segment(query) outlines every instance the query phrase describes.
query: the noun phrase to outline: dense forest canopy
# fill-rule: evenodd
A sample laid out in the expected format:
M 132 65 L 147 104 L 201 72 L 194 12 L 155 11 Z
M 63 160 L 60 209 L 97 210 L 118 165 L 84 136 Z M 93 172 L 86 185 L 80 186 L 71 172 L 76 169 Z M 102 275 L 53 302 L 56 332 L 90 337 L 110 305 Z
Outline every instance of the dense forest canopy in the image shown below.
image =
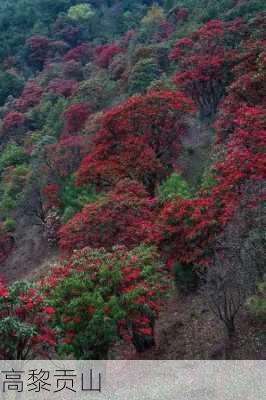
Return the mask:
M 230 346 L 226 356 L 237 357 L 231 348 L 238 323 L 241 329 L 244 311 L 254 332 L 254 343 L 258 342 L 265 320 L 265 120 L 266 65 L 265 50 L 266 14 L 264 0 L 133 0 L 0 0 L 0 340 L 0 358 L 17 359 L 56 355 L 60 357 L 99 358 L 111 357 L 114 346 L 124 343 L 142 352 L 154 346 L 156 322 L 161 308 L 178 293 L 184 294 L 182 301 L 193 298 L 189 311 L 193 321 L 192 303 L 207 307 L 225 329 Z M 206 357 L 196 349 L 195 354 Z M 201 315 L 200 307 L 194 312 Z

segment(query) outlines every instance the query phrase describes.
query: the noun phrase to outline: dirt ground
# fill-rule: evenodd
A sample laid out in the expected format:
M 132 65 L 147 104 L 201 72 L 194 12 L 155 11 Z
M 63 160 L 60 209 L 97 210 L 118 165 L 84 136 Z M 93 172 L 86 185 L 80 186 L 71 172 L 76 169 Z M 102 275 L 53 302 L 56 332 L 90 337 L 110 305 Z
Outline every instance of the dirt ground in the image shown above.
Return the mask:
M 51 249 L 43 234 L 42 226 L 31 224 L 26 218 L 20 221 L 19 220 L 19 225 L 15 235 L 15 246 L 13 249 L 11 254 L 5 262 L 0 265 L 0 275 L 7 283 L 26 278 L 36 272 L 44 262 L 48 262 L 54 254 L 55 250 Z
M 170 360 L 181 359 L 266 359 L 266 324 L 259 323 L 249 317 L 244 309 L 240 314 L 236 324 L 237 328 L 236 336 L 230 345 L 230 350 L 226 349 L 226 337 L 222 325 L 212 314 L 208 309 L 200 295 L 194 293 L 188 295 L 180 294 L 176 294 L 167 301 L 156 325 L 155 331 L 156 339 L 156 346 L 153 348 L 142 353 L 136 353 L 134 349 L 122 346 L 115 350 L 111 357 L 127 359 L 166 359 Z

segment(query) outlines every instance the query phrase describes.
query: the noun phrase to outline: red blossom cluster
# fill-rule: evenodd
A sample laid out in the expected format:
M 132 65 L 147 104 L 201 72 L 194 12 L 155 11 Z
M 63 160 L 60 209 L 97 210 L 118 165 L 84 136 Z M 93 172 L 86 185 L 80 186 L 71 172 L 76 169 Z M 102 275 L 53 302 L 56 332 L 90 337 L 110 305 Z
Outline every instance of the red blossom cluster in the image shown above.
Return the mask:
M 76 91 L 78 89 L 78 85 L 77 81 L 69 79 L 55 78 L 49 84 L 47 88 L 47 91 L 61 95 L 67 98 L 71 97 Z
M 25 112 L 31 107 L 37 106 L 40 102 L 43 94 L 43 89 L 39 86 L 37 82 L 33 80 L 29 80 L 25 86 L 23 91 L 20 97 L 16 102 L 16 106 L 20 111 Z
M 167 249 L 168 256 L 176 258 L 186 265 L 197 264 L 209 262 L 206 253 L 208 247 L 214 239 L 225 227 L 229 223 L 241 202 L 241 198 L 245 193 L 245 185 L 251 182 L 255 185 L 261 183 L 261 191 L 252 199 L 253 207 L 257 207 L 265 196 L 265 188 L 263 191 L 266 175 L 265 149 L 266 131 L 266 116 L 265 107 L 240 107 L 236 113 L 234 122 L 235 128 L 226 147 L 226 153 L 223 160 L 218 162 L 214 166 L 214 184 L 210 191 L 203 192 L 201 196 L 190 200 L 176 198 L 165 205 L 160 214 L 158 224 L 150 237 L 163 249 Z
M 160 23 L 158 27 L 158 32 L 154 35 L 154 39 L 158 39 L 158 41 L 163 41 L 169 39 L 169 38 L 175 30 L 173 24 L 167 21 L 164 21 Z
M 218 133 L 218 140 L 223 143 L 227 140 L 234 131 L 236 124 L 235 116 L 241 105 L 244 107 L 257 107 L 264 103 L 266 87 L 266 69 L 265 46 L 264 42 L 259 40 L 253 40 L 245 43 L 243 47 L 242 52 L 239 56 L 240 61 L 234 69 L 233 71 L 235 79 L 234 80 L 228 89 L 228 94 L 223 101 L 220 107 L 218 120 L 214 123 Z
M 46 185 L 42 190 L 42 195 L 44 199 L 44 204 L 45 208 L 50 209 L 55 207 L 56 208 L 60 207 L 60 202 L 59 198 L 60 186 L 56 184 L 48 184 L 50 185 Z
M 121 180 L 112 191 L 108 192 L 106 196 L 94 203 L 85 206 L 82 211 L 78 213 L 65 225 L 59 231 L 59 244 L 62 251 L 70 252 L 75 249 L 80 249 L 86 246 L 97 248 L 103 247 L 110 248 L 115 245 L 125 245 L 129 248 L 136 246 L 146 239 L 151 226 L 154 215 L 155 205 L 155 201 L 148 194 L 142 185 L 138 182 L 127 180 Z
M 104 114 L 102 120 L 102 128 L 96 135 L 93 141 L 92 151 L 83 160 L 77 174 L 77 181 L 79 185 L 89 182 L 93 182 L 99 185 L 113 183 L 124 177 L 139 180 L 152 190 L 156 182 L 164 176 L 167 168 L 172 168 L 181 149 L 180 139 L 187 129 L 186 117 L 194 112 L 193 104 L 182 93 L 166 91 L 155 91 L 143 96 L 135 96 Z
M 48 357 L 48 351 L 52 350 L 56 344 L 55 333 L 48 325 L 55 313 L 55 308 L 46 305 L 44 297 L 41 295 L 39 290 L 34 288 L 29 285 L 20 284 L 15 284 L 9 288 L 0 280 L 0 318 L 2 323 L 5 323 L 5 332 L 1 330 L 0 359 L 25 359 L 32 356 L 32 354 L 44 357 Z
M 123 246 L 116 246 L 109 253 L 103 249 L 96 250 L 86 247 L 75 252 L 65 266 L 53 269 L 50 275 L 40 283 L 47 297 L 54 299 L 58 302 L 58 320 L 63 336 L 60 341 L 64 345 L 73 345 L 77 352 L 81 350 L 80 337 L 87 337 L 87 346 L 92 348 L 94 357 L 106 352 L 111 344 L 117 340 L 117 336 L 121 338 L 126 342 L 132 342 L 140 352 L 150 340 L 153 344 L 154 322 L 158 315 L 161 303 L 161 296 L 169 289 L 168 276 L 160 262 L 157 254 L 153 248 L 140 247 L 130 250 Z M 94 326 L 90 336 L 85 336 L 89 326 Z M 57 297 L 59 291 L 66 295 L 62 299 Z M 112 330 L 106 323 L 106 319 L 112 322 Z M 106 338 L 104 334 L 109 329 L 108 339 L 105 347 Z M 103 302 L 97 301 L 97 295 L 102 298 Z M 86 298 L 82 295 L 86 292 Z M 75 302 L 71 301 L 74 297 Z M 89 287 L 85 286 L 89 283 Z
M 5 131 L 7 131 L 15 129 L 20 127 L 23 126 L 26 121 L 26 119 L 25 115 L 20 112 L 15 111 L 11 111 L 4 117 L 3 122 L 3 127 Z
M 62 56 L 65 52 L 68 46 L 64 40 L 51 40 L 46 37 L 42 36 L 32 36 L 26 40 L 27 61 L 29 65 L 36 69 L 41 70 L 45 64 L 53 57 L 57 55 Z
M 90 113 L 89 109 L 89 105 L 86 103 L 76 103 L 78 104 L 73 104 L 66 109 L 64 113 L 65 125 L 65 132 L 70 135 L 73 134 L 80 132 Z
M 28 54 L 28 62 L 32 65 L 38 68 L 42 68 L 47 58 L 50 49 L 50 45 L 51 41 L 47 38 L 42 36 L 33 36 L 26 40 L 26 47 Z
M 183 21 L 187 20 L 189 13 L 188 9 L 184 7 L 177 7 L 176 9 L 175 7 L 174 13 L 176 21 L 177 22 L 185 22 Z
M 224 22 L 217 20 L 212 20 L 191 34 L 190 37 L 178 40 L 174 48 L 170 53 L 169 57 L 177 63 L 177 71 L 174 77 L 174 81 L 178 87 L 193 99 L 204 116 L 211 116 L 216 112 L 218 104 L 224 94 L 226 86 L 232 79 L 231 69 L 237 64 L 238 60 L 234 47 L 246 36 L 246 26 L 240 18 L 232 22 Z
M 7 287 L 5 285 L 3 280 L 1 278 L 0 281 L 0 298 L 7 298 L 9 295 L 9 291 Z
M 105 45 L 97 46 L 95 50 L 95 64 L 102 68 L 108 68 L 114 56 L 121 52 L 121 50 L 119 46 L 115 44 L 107 44 Z
M 64 57 L 64 61 L 67 62 L 71 61 L 82 62 L 82 63 L 86 61 L 88 57 L 90 50 L 90 48 L 88 44 L 86 43 L 79 44 L 81 45 L 75 47 L 67 52 Z

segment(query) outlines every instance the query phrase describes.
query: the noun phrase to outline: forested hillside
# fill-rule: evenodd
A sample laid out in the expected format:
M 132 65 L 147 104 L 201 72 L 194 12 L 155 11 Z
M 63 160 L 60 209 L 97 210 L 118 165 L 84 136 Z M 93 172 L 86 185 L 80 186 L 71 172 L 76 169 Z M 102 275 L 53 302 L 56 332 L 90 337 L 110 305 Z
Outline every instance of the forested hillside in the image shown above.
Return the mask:
M 265 324 L 266 320 L 265 218 L 266 58 L 265 50 L 266 14 L 264 0 L 146 0 L 1 0 L 0 7 L 0 344 L 0 359 L 27 359 L 53 357 L 83 359 L 132 358 L 264 358 L 266 354 Z

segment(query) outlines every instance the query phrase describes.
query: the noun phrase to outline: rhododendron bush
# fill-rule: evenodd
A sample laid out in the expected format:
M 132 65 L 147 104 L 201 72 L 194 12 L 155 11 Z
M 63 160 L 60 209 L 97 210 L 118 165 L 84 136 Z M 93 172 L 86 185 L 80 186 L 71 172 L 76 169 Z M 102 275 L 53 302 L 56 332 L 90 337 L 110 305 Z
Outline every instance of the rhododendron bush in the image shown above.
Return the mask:
M 50 82 L 47 88 L 47 91 L 50 92 L 60 95 L 65 96 L 63 97 L 68 98 L 72 96 L 76 91 L 78 87 L 78 83 L 75 80 L 69 79 L 56 78 Z
M 51 208 L 55 207 L 56 208 L 60 207 L 59 193 L 60 189 L 59 185 L 55 184 L 50 184 L 46 186 L 45 186 L 42 191 L 42 196 L 44 200 L 44 207 L 48 209 Z
M 234 76 L 234 80 L 227 90 L 227 95 L 222 102 L 219 112 L 219 116 L 215 123 L 218 135 L 218 139 L 224 143 L 233 132 L 236 126 L 236 115 L 241 105 L 244 107 L 254 107 L 262 105 L 264 103 L 264 99 L 266 87 L 266 73 L 265 50 L 265 46 L 263 40 L 249 40 L 243 47 L 239 63 L 233 70 Z
M 88 246 L 95 248 L 105 247 L 110 248 L 115 245 L 125 245 L 131 248 L 139 244 L 146 239 L 152 223 L 155 207 L 155 201 L 148 194 L 142 185 L 136 181 L 124 180 L 118 183 L 116 187 L 105 196 L 94 203 L 86 205 L 81 212 L 76 214 L 69 222 L 60 229 L 59 234 L 59 242 L 61 250 L 68 252 L 78 248 L 82 248 Z
M 203 116 L 211 116 L 216 112 L 218 104 L 224 94 L 226 86 L 232 79 L 231 68 L 238 62 L 234 48 L 246 34 L 246 27 L 244 23 L 240 18 L 232 22 L 224 22 L 217 20 L 212 20 L 194 32 L 189 37 L 178 40 L 174 48 L 170 53 L 170 59 L 177 63 L 177 72 L 174 77 L 174 81 L 179 89 L 181 89 L 195 101 L 199 108 Z
M 80 45 L 76 47 L 75 47 L 67 52 L 64 57 L 64 61 L 66 61 L 66 62 L 74 60 L 74 61 L 83 62 L 87 60 L 89 54 L 90 48 L 88 44 L 84 43 Z
M 38 69 L 40 69 L 43 65 L 48 55 L 50 47 L 51 42 L 48 38 L 40 36 L 34 36 L 27 39 L 26 44 L 27 53 L 28 59 L 28 63 Z
M 158 220 L 158 225 L 154 231 L 152 238 L 165 250 L 170 258 L 174 257 L 184 264 L 193 264 L 208 263 L 208 254 L 209 246 L 230 221 L 241 203 L 241 199 L 246 193 L 246 185 L 253 182 L 253 186 L 259 184 L 261 188 L 256 195 L 250 198 L 250 205 L 257 208 L 265 196 L 266 165 L 265 160 L 266 114 L 264 108 L 260 107 L 255 108 L 245 107 L 238 110 L 235 121 L 236 128 L 227 144 L 226 153 L 223 160 L 218 162 L 214 165 L 214 180 L 213 187 L 208 191 L 199 193 L 200 196 L 192 199 L 183 199 L 177 196 L 163 207 Z
M 58 352 L 63 355 L 71 356 L 80 359 L 106 359 L 110 346 L 122 340 L 133 343 L 139 352 L 154 343 L 153 331 L 155 319 L 157 318 L 163 294 L 170 288 L 164 268 L 161 264 L 154 248 L 141 246 L 129 251 L 123 246 L 116 246 L 109 252 L 102 249 L 93 250 L 88 247 L 75 252 L 65 268 L 57 268 L 42 282 L 42 286 L 56 311 L 55 325 L 59 333 Z
M 17 282 L 8 287 L 0 280 L 0 335 L 1 339 L 0 346 L 0 359 L 8 359 L 12 360 L 31 359 L 39 356 L 46 357 L 50 354 L 56 344 L 54 331 L 48 326 L 54 314 L 54 309 L 48 306 L 44 298 L 35 286 L 25 282 Z
M 43 89 L 39 86 L 37 82 L 33 80 L 29 80 L 24 88 L 24 89 L 20 98 L 16 101 L 16 106 L 20 111 L 24 112 L 28 110 L 31 107 L 37 106 L 40 102 L 43 94 Z
M 82 129 L 82 127 L 89 115 L 89 108 L 88 104 L 84 103 L 80 103 L 78 104 L 74 104 L 68 107 L 64 114 L 65 124 L 66 124 L 65 129 L 68 134 L 72 134 L 77 133 Z
M 95 62 L 99 67 L 106 68 L 108 67 L 115 55 L 119 54 L 122 50 L 115 44 L 109 44 L 105 45 L 102 45 L 97 47 L 95 51 Z
M 3 121 L 3 127 L 4 129 L 8 134 L 9 130 L 12 134 L 13 133 L 17 130 L 23 130 L 24 124 L 26 120 L 26 119 L 25 115 L 19 112 L 14 111 L 10 111 L 5 117 Z
M 153 186 L 155 181 L 160 180 L 164 171 L 161 163 L 156 156 L 153 149 L 141 137 L 127 136 L 114 148 L 111 155 L 105 159 L 102 158 L 99 153 L 103 147 L 97 146 L 97 151 L 88 154 L 82 161 L 77 175 L 79 186 L 81 182 L 81 176 L 84 183 L 85 175 L 86 173 L 86 180 L 100 187 L 110 186 L 110 184 L 114 184 L 122 178 L 129 178 L 137 180 L 141 182 L 148 188 Z
M 89 182 L 100 183 L 109 183 L 125 177 L 137 178 L 152 189 L 157 179 L 166 174 L 167 169 L 172 169 L 181 150 L 181 138 L 187 131 L 187 117 L 193 113 L 193 104 L 182 93 L 166 91 L 153 91 L 144 96 L 134 96 L 125 102 L 105 113 L 102 119 L 102 127 L 95 137 L 91 152 L 82 162 L 77 174 L 77 184 L 83 184 Z M 134 151 L 136 152 L 135 157 L 130 153 Z M 129 150 L 132 145 L 132 151 Z
M 75 252 L 65 265 L 54 268 L 48 276 L 35 285 L 21 281 L 8 286 L 0 281 L 0 332 L 1 336 L 0 357 L 4 359 L 30 359 L 38 356 L 47 357 L 57 351 L 59 355 L 84 359 L 101 359 L 106 358 L 110 347 L 119 341 L 131 342 L 139 352 L 154 344 L 154 324 L 159 312 L 163 295 L 170 290 L 167 274 L 154 248 L 141 246 L 130 251 L 124 246 L 116 246 L 109 252 L 102 249 L 92 249 L 87 247 Z

